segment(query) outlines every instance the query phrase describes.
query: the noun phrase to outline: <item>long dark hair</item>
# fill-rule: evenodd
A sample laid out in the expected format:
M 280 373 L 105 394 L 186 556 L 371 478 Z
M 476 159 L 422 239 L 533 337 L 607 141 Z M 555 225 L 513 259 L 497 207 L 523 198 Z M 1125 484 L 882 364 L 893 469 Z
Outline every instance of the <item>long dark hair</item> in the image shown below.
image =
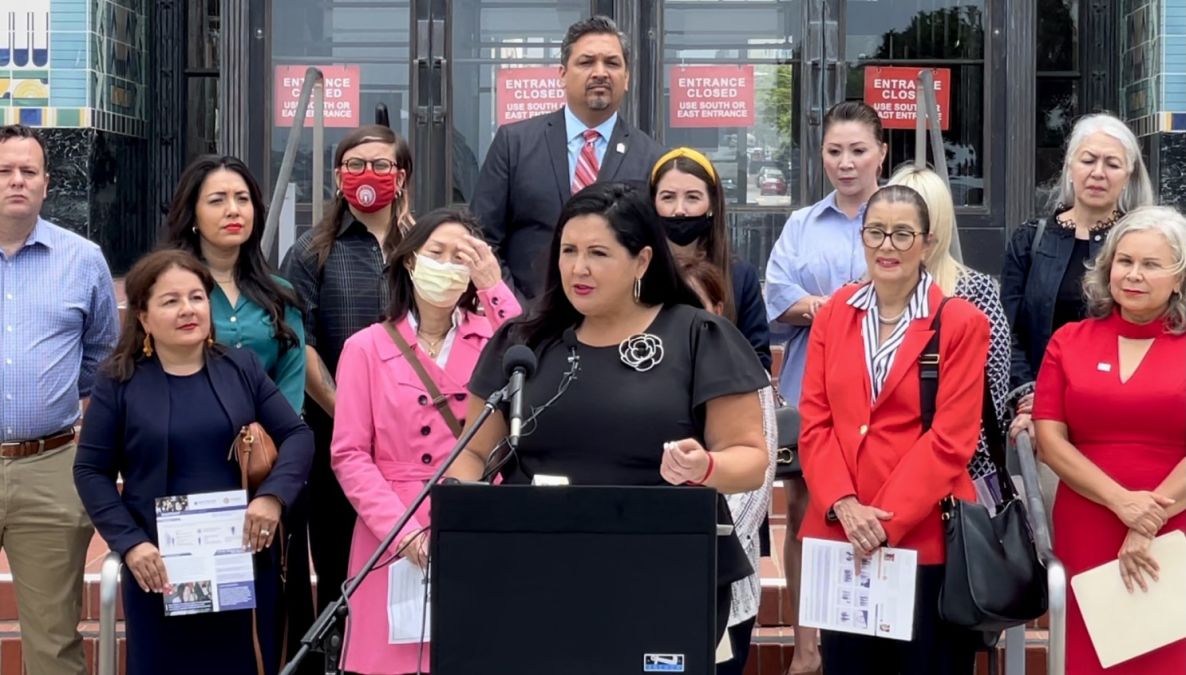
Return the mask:
M 465 209 L 439 208 L 419 218 L 415 224 L 405 232 L 401 241 L 389 258 L 388 280 L 391 298 L 387 314 L 389 320 L 398 321 L 411 312 L 418 312 L 415 302 L 414 288 L 407 264 L 414 256 L 416 252 L 426 244 L 436 229 L 447 224 L 457 224 L 463 227 L 473 236 L 483 239 L 477 219 Z M 458 305 L 464 312 L 477 312 L 479 303 L 476 286 L 471 282 L 460 298 Z
M 559 266 L 561 244 L 564 228 L 575 217 L 595 214 L 605 219 L 619 243 L 635 257 L 648 245 L 652 250 L 652 258 L 641 281 L 640 304 L 669 306 L 683 304 L 701 308 L 702 302 L 680 275 L 669 247 L 665 232 L 654 209 L 653 202 L 645 191 L 624 183 L 596 183 L 577 193 L 566 203 L 558 220 L 547 264 L 545 289 L 531 314 L 525 318 L 514 320 L 516 334 L 519 340 L 534 348 L 560 337 L 565 329 L 578 325 L 583 317 L 569 300 L 563 288 Z
M 348 133 L 339 144 L 334 154 L 333 165 L 335 169 L 341 167 L 345 153 L 363 143 L 378 142 L 393 145 L 396 169 L 405 171 L 404 183 L 392 206 L 390 226 L 382 245 L 384 252 L 389 259 L 399 243 L 404 231 L 412 222 L 410 188 L 413 166 L 411 150 L 406 140 L 387 126 L 379 125 L 367 125 Z M 309 248 L 317 257 L 319 270 L 325 265 L 343 220 L 349 215 L 349 206 L 342 193 L 338 191 L 334 200 L 329 206 L 322 218 L 314 227 L 314 231 Z
M 119 339 L 113 351 L 103 365 L 103 370 L 122 383 L 133 377 L 138 362 L 149 359 L 143 352 L 146 333 L 139 319 L 141 313 L 147 311 L 153 288 L 158 280 L 165 272 L 175 268 L 190 272 L 198 276 L 208 296 L 213 289 L 214 281 L 207 267 L 188 252 L 175 249 L 162 249 L 148 254 L 139 260 L 131 269 L 125 278 L 127 305 Z M 205 347 L 207 353 L 220 353 L 223 348 L 218 345 Z M 212 316 L 210 322 L 210 338 L 215 338 Z
M 196 208 L 202 186 L 209 175 L 218 170 L 229 170 L 241 176 L 247 187 L 254 212 L 252 230 L 246 242 L 241 245 L 233 273 L 236 283 L 244 296 L 262 308 L 272 321 L 274 328 L 273 335 L 280 345 L 280 353 L 299 345 L 299 337 L 284 319 L 286 306 L 301 308 L 295 292 L 277 281 L 261 249 L 261 244 L 266 222 L 266 208 L 260 188 L 247 167 L 240 159 L 232 156 L 203 155 L 194 160 L 183 172 L 166 217 L 162 245 L 191 253 L 204 263 L 200 243 L 200 234 L 197 230 Z
M 708 261 L 719 268 L 724 282 L 724 315 L 731 321 L 736 321 L 736 311 L 731 282 L 732 274 L 732 255 L 727 228 L 724 193 L 719 181 L 715 180 L 699 163 L 687 157 L 678 156 L 666 162 L 655 170 L 650 186 L 650 194 L 653 201 L 656 197 L 658 185 L 663 176 L 673 169 L 693 176 L 704 182 L 713 214 L 713 223 L 711 231 L 696 244 L 703 250 Z

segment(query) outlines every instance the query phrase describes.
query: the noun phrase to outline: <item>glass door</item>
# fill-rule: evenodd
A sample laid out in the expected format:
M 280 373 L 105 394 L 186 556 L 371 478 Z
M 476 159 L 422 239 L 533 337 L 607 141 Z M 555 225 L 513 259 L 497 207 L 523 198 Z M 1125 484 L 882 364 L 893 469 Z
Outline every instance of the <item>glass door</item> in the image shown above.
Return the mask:
M 960 219 L 961 238 L 972 265 L 995 272 L 1003 242 L 1003 225 L 997 216 L 1004 211 L 1003 178 L 1003 147 L 990 141 L 1004 136 L 1003 10 L 995 0 L 668 0 L 662 4 L 660 62 L 651 67 L 661 70 L 662 94 L 653 122 L 665 146 L 689 145 L 705 151 L 719 167 L 728 195 L 735 252 L 761 269 L 791 210 L 822 198 L 832 189 L 821 167 L 822 117 L 832 105 L 845 100 L 865 100 L 869 84 L 926 67 L 943 70 L 950 100 L 943 140 L 951 185 Z M 889 152 L 885 175 L 914 157 L 914 122 L 886 119 Z
M 809 155 L 803 148 L 808 141 L 802 103 L 812 85 L 807 58 L 810 28 L 805 20 L 809 0 L 738 1 L 734 0 L 667 0 L 661 14 L 662 46 L 655 81 L 661 83 L 662 93 L 653 126 L 664 146 L 692 146 L 704 152 L 714 163 L 723 180 L 735 253 L 763 269 L 770 250 L 791 210 L 804 203 L 810 189 L 804 171 Z
M 294 119 L 297 100 L 307 66 L 317 66 L 326 74 L 324 184 L 328 193 L 333 191 L 332 158 L 338 142 L 357 127 L 376 122 L 376 107 L 382 103 L 387 109 L 391 127 L 406 138 L 413 132 L 408 108 L 411 92 L 408 67 L 412 46 L 410 20 L 413 0 L 272 0 L 270 7 L 270 61 L 269 122 L 269 185 L 277 176 Z M 290 183 L 295 193 L 295 220 L 298 233 L 322 217 L 312 212 L 312 129 L 311 116 L 306 122 Z
M 421 174 L 416 198 L 419 211 L 447 204 L 466 204 L 471 199 L 481 164 L 498 126 L 553 111 L 563 105 L 564 95 L 559 81 L 560 49 L 567 26 L 590 14 L 590 0 L 414 0 L 428 10 L 429 26 L 417 29 L 420 34 L 427 32 L 432 43 L 430 59 L 442 60 L 439 70 L 414 78 L 424 92 L 418 98 L 418 110 L 424 110 L 426 97 L 433 97 L 433 115 L 417 113 L 414 131 L 417 163 L 429 157 L 430 167 Z
M 894 84 L 924 68 L 934 68 L 941 86 L 948 90 L 939 96 L 943 121 L 942 139 L 949 180 L 957 214 L 965 263 L 989 273 L 999 272 L 1004 240 L 1004 175 L 1006 164 L 1004 100 L 1004 3 L 993 0 L 816 0 L 837 24 L 835 34 L 841 83 L 838 99 L 880 102 L 889 145 L 885 176 L 902 164 L 914 161 L 915 132 L 913 118 L 901 119 L 896 101 L 903 95 L 892 91 Z M 830 59 L 833 49 L 825 48 L 825 57 Z M 833 33 L 828 29 L 824 34 L 825 43 Z

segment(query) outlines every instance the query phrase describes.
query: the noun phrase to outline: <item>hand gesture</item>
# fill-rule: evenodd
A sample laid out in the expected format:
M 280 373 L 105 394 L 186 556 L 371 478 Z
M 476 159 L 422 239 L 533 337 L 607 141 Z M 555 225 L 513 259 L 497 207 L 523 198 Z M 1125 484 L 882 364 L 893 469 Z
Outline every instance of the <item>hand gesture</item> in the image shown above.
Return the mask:
M 1175 503 L 1172 499 L 1150 491 L 1125 491 L 1110 508 L 1124 523 L 1129 529 L 1134 530 L 1149 537 L 1155 537 L 1168 520 L 1168 515 L 1165 509 Z
M 490 246 L 479 238 L 467 234 L 457 247 L 457 254 L 461 262 L 469 269 L 471 281 L 478 290 L 487 290 L 497 285 L 502 280 L 502 273 L 500 265 Z
M 880 522 L 892 519 L 893 514 L 874 507 L 861 504 L 854 496 L 839 499 L 833 507 L 838 520 L 844 529 L 847 539 L 853 544 L 858 556 L 868 556 L 878 549 L 888 538 Z
M 246 512 L 243 539 L 244 549 L 256 553 L 270 547 L 277 533 L 282 509 L 279 501 L 276 497 L 269 495 L 257 497 L 250 502 Z
M 681 440 L 665 443 L 661 465 L 660 473 L 664 480 L 673 485 L 681 485 L 689 483 L 702 483 L 706 480 L 710 465 L 710 458 L 708 453 L 697 440 L 689 438 Z
M 1018 401 L 1016 413 L 1020 414 L 1030 414 L 1032 411 L 1034 400 L 1034 393 L 1029 393 L 1024 396 Z
M 828 300 L 828 296 L 814 296 L 810 301 L 808 311 L 803 314 L 803 318 L 814 321 L 815 317 L 819 310 Z
M 166 569 L 157 547 L 149 542 L 142 542 L 131 549 L 124 555 L 124 562 L 141 588 L 145 592 L 162 593 L 171 591 L 172 587 L 168 582 Z
M 1014 418 L 1009 428 L 1009 439 L 1015 441 L 1022 432 L 1029 434 L 1032 443 L 1035 439 L 1035 434 L 1033 422 L 1030 413 L 1019 413 Z
M 398 549 L 401 555 L 422 569 L 427 567 L 428 561 L 428 543 L 429 535 L 427 530 L 419 530 L 407 534 L 401 541 Z
M 1159 566 L 1148 551 L 1154 538 L 1130 529 L 1123 543 L 1119 553 L 1119 560 L 1121 577 L 1126 588 L 1131 593 L 1135 591 L 1135 585 L 1139 585 L 1142 591 L 1148 592 L 1148 587 L 1144 578 L 1146 574 L 1155 582 L 1159 580 Z

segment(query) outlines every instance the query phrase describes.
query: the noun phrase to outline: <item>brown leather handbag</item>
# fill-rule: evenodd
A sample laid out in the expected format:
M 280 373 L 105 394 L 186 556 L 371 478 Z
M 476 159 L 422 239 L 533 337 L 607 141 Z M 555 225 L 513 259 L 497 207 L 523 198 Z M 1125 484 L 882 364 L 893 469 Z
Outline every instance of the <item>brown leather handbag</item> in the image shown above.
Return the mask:
M 231 446 L 228 456 L 228 461 L 234 456 L 240 467 L 242 488 L 250 495 L 256 491 L 271 471 L 277 459 L 278 453 L 274 441 L 257 421 L 242 427 Z M 259 638 L 257 612 L 252 609 L 252 634 L 258 675 L 265 675 L 264 661 Z M 283 525 L 281 524 L 276 535 L 276 540 L 281 548 L 281 577 L 282 587 L 286 584 L 287 566 L 287 550 Z M 283 668 L 287 652 L 288 615 L 285 611 L 283 630 L 280 668 Z
M 228 459 L 235 458 L 240 467 L 243 486 L 250 493 L 255 491 L 267 477 L 276 462 L 278 453 L 274 442 L 258 422 L 253 422 L 242 427 L 231 448 Z

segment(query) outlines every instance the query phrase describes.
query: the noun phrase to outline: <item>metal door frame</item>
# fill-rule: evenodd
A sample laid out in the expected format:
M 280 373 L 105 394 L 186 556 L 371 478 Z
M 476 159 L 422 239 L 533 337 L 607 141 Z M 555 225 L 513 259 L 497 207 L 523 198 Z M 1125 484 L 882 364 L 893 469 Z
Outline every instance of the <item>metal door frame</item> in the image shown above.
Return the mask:
M 449 0 L 411 0 L 411 13 L 409 80 L 409 112 L 408 139 L 415 160 L 412 186 L 419 211 L 424 212 L 449 203 L 452 183 L 452 115 L 453 94 L 450 84 L 452 80 L 450 17 L 453 3 Z
M 822 117 L 829 107 L 844 100 L 849 65 L 843 55 L 846 36 L 848 0 L 804 0 L 804 25 L 808 27 L 802 63 L 803 72 L 808 86 L 802 88 L 800 104 L 807 124 L 803 125 L 801 141 L 804 181 L 804 203 L 811 203 L 825 196 L 829 190 L 819 159 L 822 148 Z M 1028 161 L 1032 165 L 1032 153 L 1006 153 L 1006 103 L 1010 94 L 1005 86 L 1006 58 L 1006 9 L 1004 0 L 986 0 L 984 32 L 983 157 L 984 201 L 979 206 L 956 206 L 962 228 L 998 227 L 1006 208 L 1005 187 L 1008 163 Z M 1033 110 L 1026 110 L 1017 114 L 1028 115 L 1032 127 Z M 893 167 L 885 167 L 886 176 Z

